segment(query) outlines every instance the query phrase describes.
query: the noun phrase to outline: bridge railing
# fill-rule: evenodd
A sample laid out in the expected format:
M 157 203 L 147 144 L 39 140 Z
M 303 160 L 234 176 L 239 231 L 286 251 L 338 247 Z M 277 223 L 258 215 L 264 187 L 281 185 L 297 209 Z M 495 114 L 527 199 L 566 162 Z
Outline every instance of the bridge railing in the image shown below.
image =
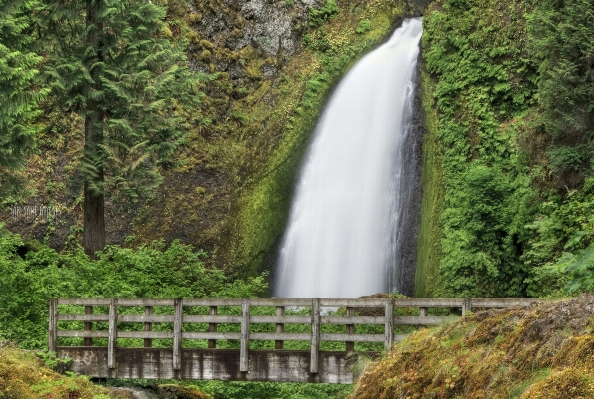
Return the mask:
M 249 341 L 274 341 L 276 350 L 283 349 L 284 341 L 310 341 L 310 373 L 318 373 L 320 345 L 322 341 L 345 342 L 347 351 L 354 351 L 354 342 L 383 342 L 386 349 L 390 349 L 393 343 L 405 338 L 406 334 L 394 334 L 394 325 L 438 325 L 451 318 L 447 316 L 428 316 L 428 308 L 460 308 L 462 316 L 472 308 L 527 306 L 536 301 L 532 299 L 485 299 L 481 298 L 465 299 L 435 298 L 424 299 L 362 298 L 353 299 L 331 298 L 297 299 L 271 298 L 215 299 L 182 299 L 62 298 L 50 300 L 49 335 L 49 351 L 57 351 L 57 337 L 82 337 L 85 346 L 92 346 L 92 338 L 107 338 L 107 368 L 116 369 L 116 344 L 118 339 L 127 338 L 144 339 L 144 347 L 152 347 L 152 339 L 173 339 L 173 370 L 180 370 L 182 365 L 182 340 L 208 340 L 208 347 L 215 350 L 217 340 L 240 340 L 240 372 L 248 372 Z M 355 333 L 355 325 L 384 325 L 383 333 Z M 84 330 L 58 329 L 58 321 L 75 321 L 84 322 Z M 275 332 L 250 332 L 250 325 L 255 323 L 269 323 L 275 325 Z M 58 305 L 83 305 L 86 313 L 58 313 Z M 286 324 L 310 324 L 310 332 L 305 333 L 285 332 Z M 143 323 L 144 331 L 118 331 L 118 323 Z M 346 333 L 321 333 L 321 325 L 346 325 Z M 222 306 L 241 307 L 240 315 L 220 315 L 217 310 Z M 418 316 L 394 315 L 394 308 L 419 308 Z M 183 326 L 192 323 L 208 323 L 208 331 L 184 331 Z M 276 307 L 275 315 L 264 315 L 252 314 L 251 309 L 257 307 Z M 239 332 L 218 332 L 216 326 L 223 323 L 240 325 Z M 120 314 L 119 309 L 128 307 L 144 307 L 144 314 Z M 309 315 L 286 315 L 286 307 L 309 309 Z M 153 331 L 153 323 L 173 323 L 173 331 Z M 183 314 L 186 307 L 201 307 L 207 310 L 207 314 Z M 346 316 L 324 313 L 323 308 L 346 308 Z M 173 307 L 171 314 L 153 314 L 153 307 Z M 93 330 L 93 323 L 107 323 L 107 330 Z M 96 306 L 109 308 L 108 313 L 93 313 Z M 374 312 L 364 312 L 364 308 L 374 308 Z M 360 313 L 370 313 L 374 315 L 356 315 L 356 310 Z

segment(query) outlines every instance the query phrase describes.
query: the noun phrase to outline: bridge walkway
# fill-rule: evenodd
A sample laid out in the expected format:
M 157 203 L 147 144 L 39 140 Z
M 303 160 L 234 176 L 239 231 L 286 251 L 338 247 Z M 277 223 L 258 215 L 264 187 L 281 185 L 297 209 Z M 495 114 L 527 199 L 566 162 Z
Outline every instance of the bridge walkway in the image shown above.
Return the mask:
M 407 335 L 394 332 L 404 326 L 422 326 L 437 325 L 457 317 L 430 315 L 430 308 L 459 308 L 462 315 L 474 308 L 529 306 L 537 300 L 532 299 L 454 298 L 316 298 L 308 299 L 258 298 L 229 299 L 209 298 L 148 299 L 144 298 L 61 298 L 49 300 L 49 350 L 56 352 L 60 359 L 71 359 L 63 368 L 95 378 L 187 379 L 292 382 L 316 382 L 349 384 L 353 382 L 353 367 L 361 354 L 374 357 L 391 348 L 394 342 L 405 339 Z M 341 325 L 341 332 L 324 326 Z M 301 342 L 302 347 L 297 350 L 294 342 Z M 333 350 L 320 350 L 325 346 Z

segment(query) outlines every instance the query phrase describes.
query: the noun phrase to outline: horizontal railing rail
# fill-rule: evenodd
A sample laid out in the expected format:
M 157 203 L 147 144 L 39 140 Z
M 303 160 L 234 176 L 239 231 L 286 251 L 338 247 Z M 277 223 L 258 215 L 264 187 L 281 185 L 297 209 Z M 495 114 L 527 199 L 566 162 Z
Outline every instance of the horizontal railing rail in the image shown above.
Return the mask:
M 394 334 L 394 325 L 422 326 L 427 325 L 438 325 L 452 319 L 452 316 L 428 316 L 428 308 L 460 308 L 462 316 L 473 308 L 529 306 L 537 299 L 495 298 L 359 298 L 354 299 L 332 298 L 297 299 L 277 298 L 217 298 L 213 299 L 195 298 L 172 299 L 158 298 L 60 298 L 50 300 L 49 335 L 49 351 L 57 351 L 57 337 L 73 337 L 84 338 L 84 346 L 91 346 L 93 338 L 107 338 L 107 361 L 109 370 L 116 368 L 117 339 L 128 338 L 143 339 L 145 348 L 151 348 L 153 339 L 173 339 L 173 370 L 181 370 L 182 340 L 208 340 L 209 349 L 216 349 L 217 340 L 240 340 L 240 372 L 248 372 L 249 341 L 275 341 L 275 350 L 283 349 L 285 341 L 310 341 L 310 373 L 317 373 L 321 342 L 346 342 L 346 352 L 353 351 L 355 342 L 382 342 L 388 351 L 394 342 L 404 339 L 408 334 Z M 355 325 L 384 325 L 383 333 L 355 333 Z M 58 313 L 59 305 L 79 305 L 85 308 L 85 314 Z M 84 322 L 84 330 L 69 330 L 57 328 L 60 321 L 75 321 Z M 144 323 L 144 331 L 118 331 L 118 323 Z M 275 324 L 275 332 L 250 332 L 250 324 Z M 346 325 L 346 333 L 322 333 L 320 325 Z M 218 315 L 219 306 L 241 307 L 240 315 Z M 208 323 L 208 331 L 183 331 L 183 326 L 192 323 Z M 252 307 L 276 307 L 275 315 L 251 314 Z M 287 324 L 309 325 L 310 332 L 284 332 Z M 189 307 L 207 307 L 207 315 L 184 314 L 183 309 Z M 293 308 L 307 308 L 311 312 L 307 315 L 285 315 L 286 307 Z M 395 315 L 394 308 L 419 308 L 418 315 Z M 227 332 L 217 331 L 218 324 L 239 324 L 239 332 Z M 118 309 L 128 307 L 144 307 L 144 314 L 121 314 Z M 173 323 L 173 331 L 153 331 L 153 323 Z M 322 308 L 346 308 L 346 316 L 324 313 Z M 173 307 L 172 314 L 154 314 L 153 307 Z M 93 323 L 107 323 L 107 330 L 94 330 Z M 108 313 L 93 313 L 96 306 L 109 308 Z M 361 313 L 373 313 L 373 315 L 356 315 L 357 311 Z M 375 308 L 371 312 L 364 309 Z

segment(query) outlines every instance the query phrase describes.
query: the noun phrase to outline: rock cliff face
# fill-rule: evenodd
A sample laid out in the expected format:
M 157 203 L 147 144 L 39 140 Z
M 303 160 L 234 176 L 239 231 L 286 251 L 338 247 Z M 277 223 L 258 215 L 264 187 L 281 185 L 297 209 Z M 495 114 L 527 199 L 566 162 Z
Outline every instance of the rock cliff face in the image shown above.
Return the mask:
M 274 249 L 283 231 L 290 201 L 294 177 L 318 115 L 334 85 L 357 59 L 385 39 L 405 15 L 419 15 L 424 6 L 424 0 L 406 3 L 400 0 L 280 0 L 198 0 L 188 3 L 181 0 L 169 0 L 172 37 L 184 37 L 189 41 L 188 53 L 193 70 L 211 74 L 212 79 L 202 87 L 205 95 L 200 109 L 196 110 L 196 124 L 177 156 L 178 164 L 163 172 L 165 180 L 152 199 L 138 206 L 109 199 L 106 207 L 108 244 L 123 244 L 125 237 L 132 237 L 127 245 L 136 245 L 160 238 L 168 242 L 177 239 L 210 252 L 209 261 L 214 267 L 254 274 L 275 260 Z M 10 209 L 1 210 L 0 217 L 10 230 L 22 234 L 25 238 L 46 239 L 52 247 L 61 248 L 80 239 L 82 216 L 76 166 L 83 147 L 79 120 L 69 115 L 49 115 L 40 154 L 32 159 L 22 178 L 32 180 L 29 192 L 16 205 L 51 205 L 61 213 L 56 224 L 41 217 L 12 218 Z
M 208 7 L 204 9 L 200 22 L 195 25 L 195 29 L 218 49 L 225 48 L 235 52 L 239 52 L 249 46 L 262 51 L 264 56 L 278 57 L 282 56 L 289 57 L 299 50 L 300 45 L 303 34 L 298 28 L 307 25 L 309 10 L 322 5 L 320 0 L 299 0 L 295 2 L 256 0 L 225 0 L 217 3 L 216 7 Z M 233 79 L 245 77 L 243 69 L 237 62 L 225 62 L 220 59 L 215 61 L 216 71 L 228 71 Z M 265 78 L 271 78 L 271 72 L 263 74 Z M 205 69 L 204 67 L 197 63 L 197 68 Z

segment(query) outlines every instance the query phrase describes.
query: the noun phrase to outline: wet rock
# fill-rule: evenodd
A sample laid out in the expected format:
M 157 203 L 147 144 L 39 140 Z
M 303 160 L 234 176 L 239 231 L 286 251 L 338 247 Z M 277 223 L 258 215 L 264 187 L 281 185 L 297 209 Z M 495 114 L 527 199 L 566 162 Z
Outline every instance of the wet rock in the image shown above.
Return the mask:
M 117 387 L 110 389 L 113 393 L 126 398 L 133 399 L 160 399 L 162 398 L 155 390 L 146 388 L 134 387 Z
M 130 399 L 213 399 L 210 395 L 204 393 L 197 388 L 170 384 L 155 386 L 149 388 L 143 387 L 114 387 L 110 389 L 114 394 Z

